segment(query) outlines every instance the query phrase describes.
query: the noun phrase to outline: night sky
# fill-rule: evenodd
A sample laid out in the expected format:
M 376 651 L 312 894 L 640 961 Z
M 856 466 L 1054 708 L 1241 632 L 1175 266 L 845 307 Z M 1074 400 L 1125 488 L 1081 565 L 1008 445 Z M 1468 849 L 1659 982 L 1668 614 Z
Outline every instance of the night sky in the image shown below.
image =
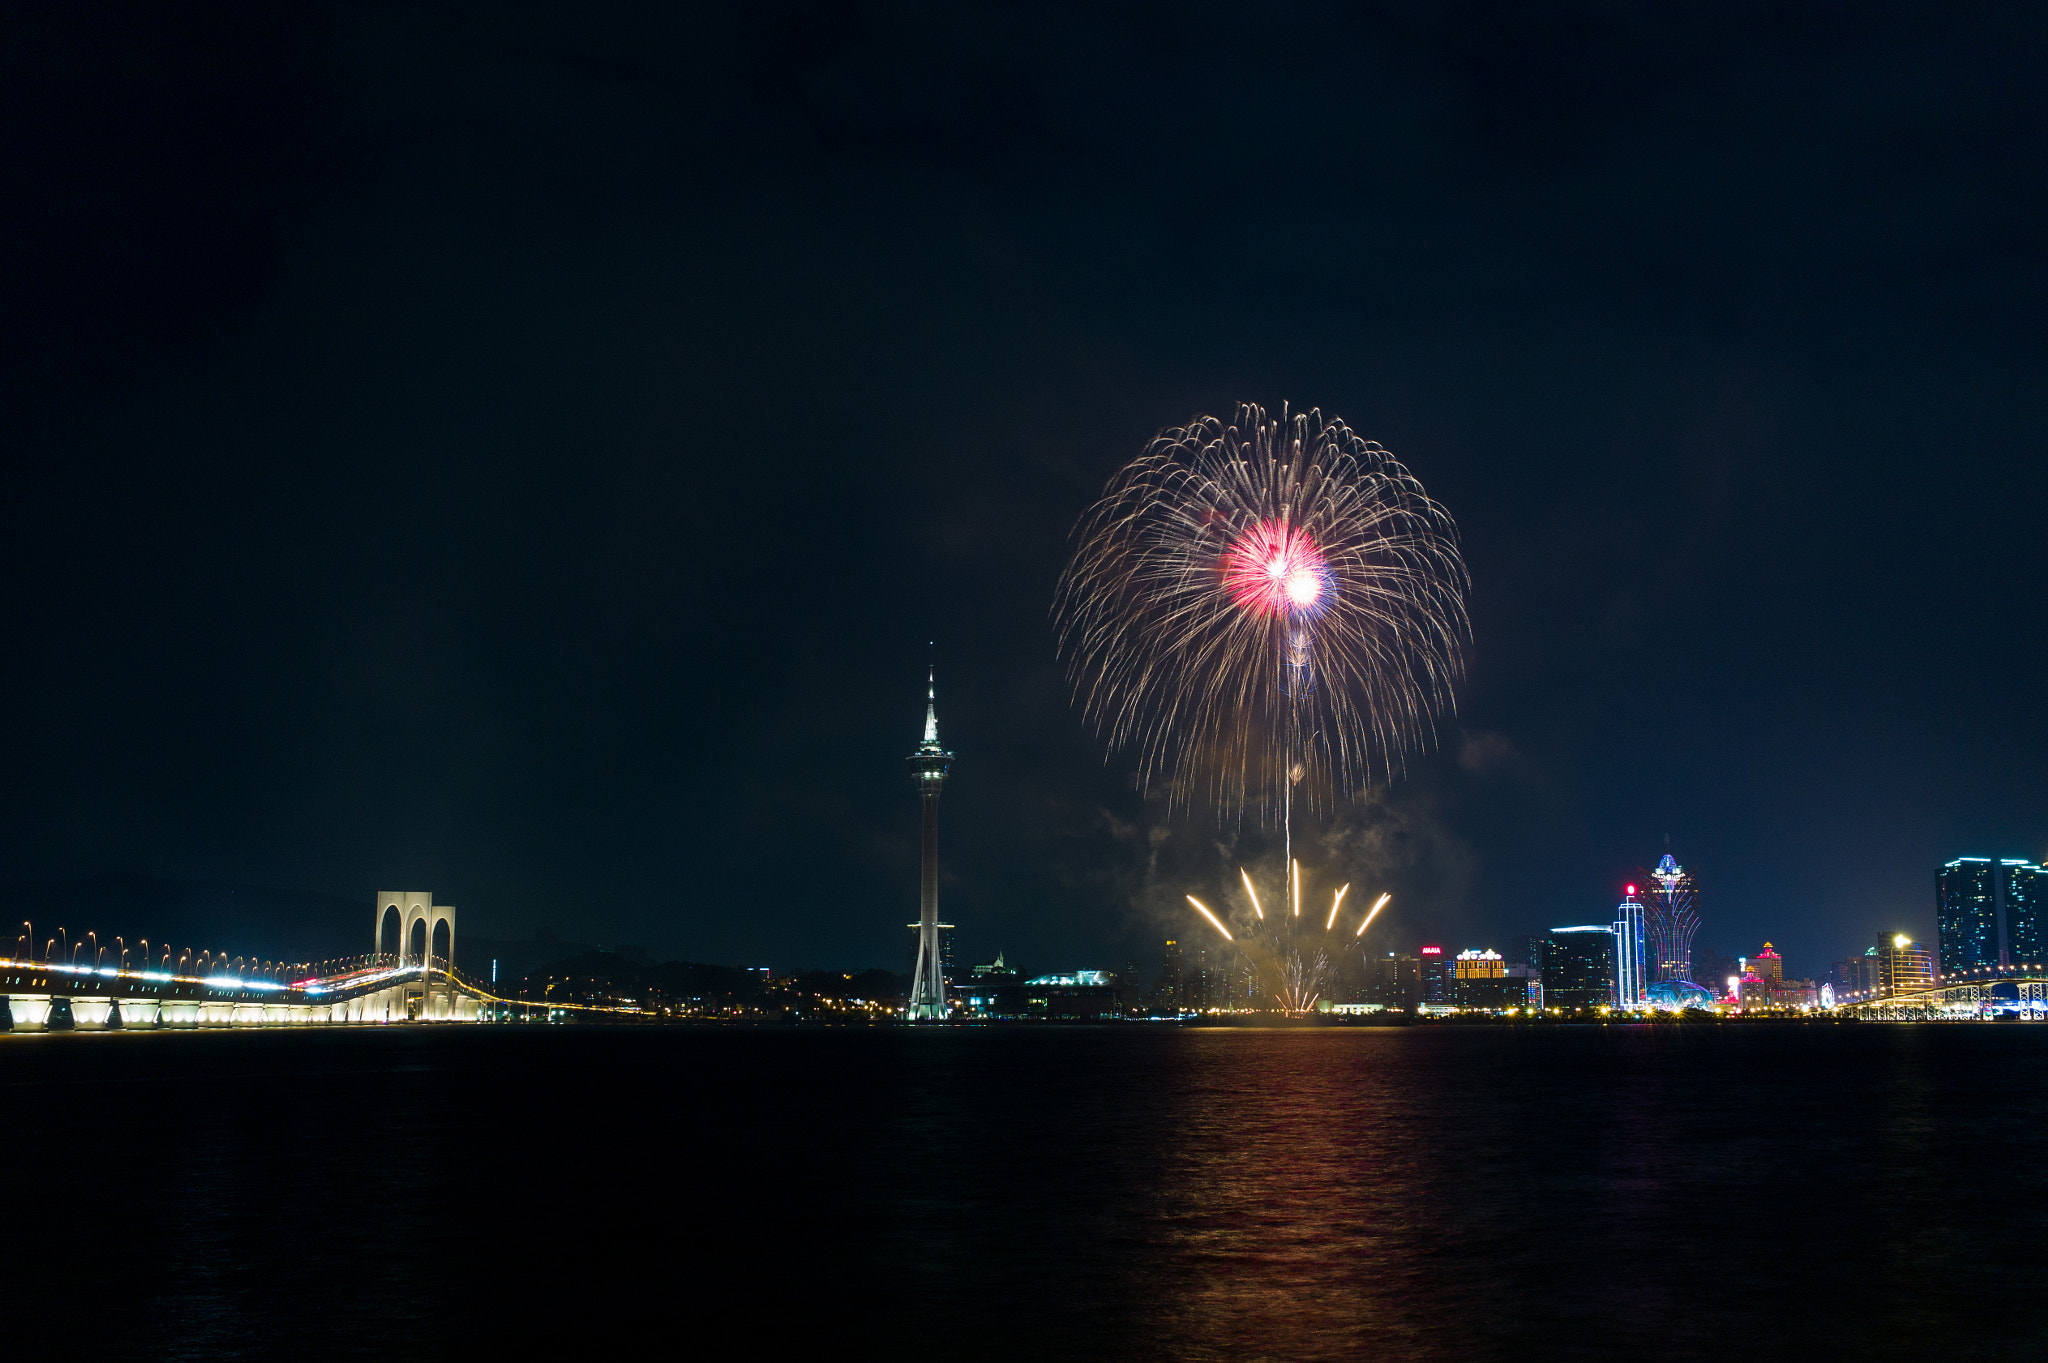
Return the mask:
M 1495 945 L 1533 928 L 1606 919 L 1623 881 L 1670 847 L 1702 876 L 1703 951 L 1777 945 L 1800 976 L 1895 929 L 1931 938 L 1934 868 L 1956 854 L 2043 856 L 2048 244 L 2048 47 L 2037 7 L 1411 4 L 1341 6 L 573 6 L 10 6 L 0 24 L 1 878 L 58 881 L 113 872 L 331 893 L 362 902 L 378 887 L 428 887 L 476 934 L 642 943 L 661 957 L 901 968 L 916 903 L 916 797 L 903 760 L 920 734 L 928 644 L 936 641 L 942 735 L 960 757 L 943 803 L 944 912 L 964 954 L 1042 969 L 1116 965 L 1191 927 L 1174 905 L 1260 848 L 1140 798 L 1070 705 L 1047 613 L 1076 516 L 1158 429 L 1242 401 L 1322 407 L 1397 453 L 1457 517 L 1473 581 L 1470 675 L 1435 754 L 1303 836 L 1331 876 L 1397 891 L 1383 944 Z

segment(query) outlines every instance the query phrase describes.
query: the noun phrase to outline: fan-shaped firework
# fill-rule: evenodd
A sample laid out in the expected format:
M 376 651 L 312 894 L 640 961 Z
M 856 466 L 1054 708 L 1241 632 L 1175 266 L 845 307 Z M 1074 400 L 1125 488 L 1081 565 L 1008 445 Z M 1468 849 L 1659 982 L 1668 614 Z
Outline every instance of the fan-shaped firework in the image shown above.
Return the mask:
M 1463 598 L 1468 582 L 1451 516 L 1390 453 L 1316 411 L 1269 420 L 1261 408 L 1245 404 L 1229 424 L 1209 416 L 1161 433 L 1140 457 L 1117 474 L 1076 528 L 1077 548 L 1061 579 L 1054 611 L 1063 653 L 1079 703 L 1115 749 L 1135 750 L 1142 784 L 1168 780 L 1171 802 L 1185 807 L 1208 795 L 1224 816 L 1251 808 L 1284 818 L 1298 780 L 1314 804 L 1401 768 L 1408 753 L 1434 740 L 1435 716 L 1450 707 L 1469 627 Z
M 1376 916 L 1392 897 L 1390 893 L 1381 894 L 1353 931 L 1347 932 L 1338 924 L 1349 883 L 1334 892 L 1327 916 L 1319 921 L 1313 910 L 1305 917 L 1302 908 L 1302 873 L 1298 862 L 1287 862 L 1287 895 L 1269 916 L 1248 871 L 1239 869 L 1251 915 L 1230 914 L 1237 932 L 1203 901 L 1189 894 L 1186 901 L 1231 945 L 1250 968 L 1261 994 L 1289 1016 L 1299 1016 L 1313 1009 L 1336 964 L 1335 955 L 1347 942 L 1362 938 Z

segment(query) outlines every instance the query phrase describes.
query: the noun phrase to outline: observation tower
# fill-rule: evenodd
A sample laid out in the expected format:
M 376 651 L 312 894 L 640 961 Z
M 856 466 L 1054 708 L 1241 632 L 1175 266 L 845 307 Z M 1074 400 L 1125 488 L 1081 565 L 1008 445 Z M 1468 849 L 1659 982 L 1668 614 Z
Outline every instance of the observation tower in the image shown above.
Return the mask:
M 939 947 L 937 834 L 939 800 L 953 757 L 939 742 L 935 708 L 935 672 L 928 676 L 928 705 L 922 742 L 907 760 L 918 785 L 922 806 L 921 904 L 918 953 L 912 981 L 908 1018 L 913 1021 L 942 1020 L 949 1016 Z

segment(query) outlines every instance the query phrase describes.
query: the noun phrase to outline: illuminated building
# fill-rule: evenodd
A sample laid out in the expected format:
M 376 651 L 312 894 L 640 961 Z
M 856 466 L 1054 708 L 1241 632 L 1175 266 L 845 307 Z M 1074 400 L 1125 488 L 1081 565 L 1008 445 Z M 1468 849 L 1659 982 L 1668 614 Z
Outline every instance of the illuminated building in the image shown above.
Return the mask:
M 1879 997 L 1889 997 L 1933 988 L 1937 984 L 1935 954 L 1903 934 L 1897 934 L 1869 950 L 1865 958 L 1875 965 L 1873 985 Z
M 1615 1005 L 1631 1011 L 1645 1006 L 1647 999 L 1645 908 L 1637 898 L 1637 886 L 1631 884 L 1626 887 L 1625 899 L 1617 906 L 1617 916 L 1613 929 L 1616 940 L 1615 963 Z
M 1499 1008 L 1505 1006 L 1506 993 L 1503 985 L 1506 969 L 1504 958 L 1498 952 L 1473 948 L 1459 953 L 1452 961 L 1453 987 L 1451 1001 L 1465 1007 Z
M 965 983 L 954 990 L 955 1003 L 971 1015 L 979 1017 L 1021 1017 L 1027 1013 L 1018 971 L 1006 964 L 1000 951 L 994 961 L 972 965 Z
M 1947 864 L 1937 876 L 1937 936 L 1940 970 L 1947 975 L 1999 964 L 1997 907 L 1999 879 L 1994 862 L 1984 858 L 1960 858 Z
M 1692 942 L 1699 926 L 1696 881 L 1667 851 L 1654 871 L 1648 873 L 1644 883 L 1644 912 L 1648 946 L 1647 961 L 1651 981 L 1670 980 L 1691 981 L 1692 968 Z
M 1762 979 L 1779 983 L 1783 982 L 1782 958 L 1773 948 L 1772 943 L 1766 942 L 1756 957 L 1747 961 L 1748 967 Z
M 919 939 L 907 1016 L 914 1021 L 945 1019 L 948 1010 L 938 915 L 938 875 L 937 842 L 939 800 L 953 757 L 939 742 L 935 710 L 935 678 L 928 677 L 928 705 L 923 738 L 917 750 L 908 758 L 920 792 L 922 807 L 922 854 Z
M 1022 988 L 1029 1016 L 1048 1019 L 1091 1020 L 1115 1018 L 1119 1012 L 1116 998 L 1115 977 L 1110 971 L 1081 970 L 1040 976 L 1027 981 Z
M 1782 958 L 1768 941 L 1755 957 L 1742 958 L 1742 973 L 1734 990 L 1743 1008 L 1805 1008 L 1817 1006 L 1820 991 L 1811 980 L 1784 978 Z
M 1531 943 L 1531 965 L 1540 970 L 1545 1006 L 1560 1009 L 1594 1009 L 1610 1005 L 1614 999 L 1616 975 L 1614 929 L 1608 925 L 1557 926 Z
M 1425 945 L 1419 948 L 1419 967 L 1420 1003 L 1447 1005 L 1453 1002 L 1454 978 L 1451 960 L 1445 956 L 1443 947 L 1434 945 Z
M 2007 965 L 2040 963 L 2044 958 L 2043 898 L 2048 895 L 2048 870 L 2024 860 L 1965 857 L 1949 862 L 1937 875 L 1937 939 L 1940 972 L 1948 975 Z
M 1647 999 L 1650 1006 L 1661 1011 L 1706 1010 L 1711 1009 L 1714 1001 L 1711 993 L 1705 988 L 1688 980 L 1669 979 L 1652 982 L 1647 991 Z
M 1459 953 L 1453 962 L 1455 978 L 1500 978 L 1507 972 L 1504 958 L 1498 952 L 1473 948 Z
M 2020 861 L 2002 863 L 2006 869 L 2005 898 L 2003 909 L 2007 964 L 2037 964 L 2048 960 L 2042 915 L 2044 896 L 2048 896 L 2048 868 Z

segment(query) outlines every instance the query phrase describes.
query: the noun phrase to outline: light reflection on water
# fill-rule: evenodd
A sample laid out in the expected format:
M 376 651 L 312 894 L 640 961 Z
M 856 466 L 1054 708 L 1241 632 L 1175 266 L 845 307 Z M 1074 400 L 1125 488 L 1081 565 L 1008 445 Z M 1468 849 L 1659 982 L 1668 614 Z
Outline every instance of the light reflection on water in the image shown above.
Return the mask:
M 19 1300 L 108 1303 L 93 1324 L 101 1356 L 168 1357 L 381 1355 L 395 1331 L 431 1357 L 529 1351 L 550 1339 L 582 1355 L 644 1345 L 727 1356 L 805 1345 L 849 1355 L 927 1351 L 966 1358 L 1724 1358 L 1763 1331 L 1780 1351 L 1892 1355 L 1970 1332 L 1980 1343 L 2032 1337 L 2019 1310 L 2040 1287 L 2033 1246 L 2048 1226 L 2047 1028 L 1698 1027 L 1232 1029 L 1106 1028 L 852 1032 L 396 1028 L 350 1032 L 0 1038 L 1 1162 L 27 1190 L 64 1187 L 66 1212 L 16 1234 L 10 1284 Z

